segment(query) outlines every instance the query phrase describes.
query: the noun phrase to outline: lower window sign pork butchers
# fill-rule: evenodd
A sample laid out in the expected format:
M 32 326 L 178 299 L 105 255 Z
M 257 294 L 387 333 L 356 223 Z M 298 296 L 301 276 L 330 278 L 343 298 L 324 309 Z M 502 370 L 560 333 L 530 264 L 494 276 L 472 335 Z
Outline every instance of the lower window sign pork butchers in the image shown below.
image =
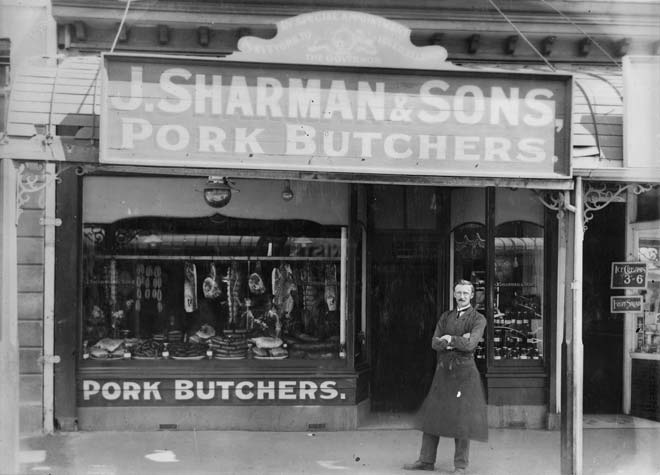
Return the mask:
M 83 379 L 78 400 L 81 406 L 115 406 L 158 405 L 164 406 L 185 404 L 190 405 L 266 405 L 270 404 L 285 405 L 339 405 L 355 403 L 355 392 L 353 384 L 349 379 L 246 379 L 242 380 L 186 378 L 170 379 L 139 379 Z
M 100 162 L 117 164 L 216 167 L 343 172 L 553 178 L 565 178 L 570 175 L 569 148 L 571 76 L 561 74 L 496 72 L 473 70 L 410 71 L 391 69 L 238 63 L 226 60 L 107 54 L 104 58 L 104 92 L 101 113 Z

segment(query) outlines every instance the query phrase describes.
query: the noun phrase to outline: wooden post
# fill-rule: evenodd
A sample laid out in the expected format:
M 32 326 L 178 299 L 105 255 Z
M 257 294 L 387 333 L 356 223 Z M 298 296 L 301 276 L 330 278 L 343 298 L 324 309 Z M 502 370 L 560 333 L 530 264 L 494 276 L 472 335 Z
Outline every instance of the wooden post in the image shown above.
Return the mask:
M 11 474 L 18 473 L 19 435 L 19 366 L 17 288 L 17 251 L 16 204 L 16 170 L 11 159 L 0 159 L 0 170 L 0 338 L 0 374 L 2 378 L 0 389 L 0 471 Z
M 573 406 L 570 402 L 574 399 L 573 388 L 573 363 L 574 355 L 572 349 L 572 344 L 574 328 L 573 323 L 572 303 L 571 299 L 564 299 L 564 306 L 565 319 L 563 329 L 563 337 L 561 345 L 561 394 L 560 441 L 561 475 L 572 475 L 573 457 L 573 441 L 572 437 L 573 429 Z M 573 267 L 569 264 L 573 258 L 574 248 L 570 245 L 567 249 L 566 263 L 565 295 L 570 295 L 570 283 L 572 279 Z M 574 222 L 568 218 L 571 215 L 567 215 L 568 238 L 574 241 Z
M 347 276 L 347 266 L 348 236 L 347 229 L 345 226 L 341 228 L 341 240 L 340 245 L 341 249 L 340 274 L 340 295 L 339 300 L 340 306 L 339 310 L 340 314 L 340 358 L 346 359 L 346 340 L 347 324 L 346 320 L 347 314 L 347 284 L 346 280 Z
M 554 352 L 552 364 L 554 368 L 554 383 L 550 397 L 551 406 L 550 409 L 555 417 L 548 419 L 553 421 L 553 429 L 557 429 L 558 420 L 562 410 L 562 380 L 561 376 L 563 364 L 563 358 L 562 343 L 564 342 L 565 310 L 566 285 L 568 272 L 567 271 L 568 260 L 567 257 L 567 249 L 569 241 L 567 221 L 568 217 L 567 213 L 562 212 L 558 220 L 557 232 L 558 236 L 557 257 L 557 273 L 556 282 L 557 286 L 556 297 L 556 308 L 555 339 Z
M 571 402 L 574 406 L 573 415 L 573 446 L 574 456 L 573 475 L 581 475 L 583 470 L 583 365 L 582 320 L 582 307 L 583 301 L 582 297 L 583 263 L 584 222 L 583 211 L 583 195 L 582 178 L 577 176 L 575 190 L 575 227 L 574 244 L 575 248 L 573 263 L 574 267 L 572 288 L 573 292 L 573 319 L 574 323 L 573 346 L 574 357 L 573 362 L 573 374 L 574 396 Z
M 43 429 L 46 434 L 51 434 L 55 431 L 54 424 L 54 363 L 52 359 L 54 351 L 54 288 L 55 256 L 55 202 L 56 196 L 55 183 L 53 179 L 45 189 L 46 200 L 45 205 L 44 239 L 45 243 L 44 258 L 44 301 L 43 352 L 44 358 L 51 358 L 51 360 L 45 360 L 43 367 Z M 56 168 L 54 163 L 45 164 L 48 176 L 55 176 Z
M 562 374 L 562 381 L 561 454 L 561 475 L 581 475 L 583 466 L 583 410 L 583 356 L 582 333 L 582 288 L 583 258 L 583 238 L 584 234 L 582 178 L 577 176 L 574 194 L 575 198 L 575 206 L 570 208 L 574 213 L 574 219 L 572 223 L 573 249 L 572 256 L 567 256 L 568 260 L 572 258 L 572 281 L 570 287 L 572 294 L 572 301 L 566 303 L 567 313 L 564 335 L 564 341 L 562 345 L 562 359 L 564 363 Z
M 631 411 L 632 368 L 632 362 L 631 353 L 635 348 L 635 325 L 636 315 L 627 311 L 624 315 L 624 331 L 623 354 L 623 380 L 622 403 L 622 412 L 629 415 Z M 633 252 L 635 245 L 633 239 L 632 224 L 636 221 L 637 211 L 637 200 L 634 194 L 628 189 L 626 204 L 626 260 L 636 261 L 637 257 Z M 626 294 L 633 295 L 633 291 L 627 290 Z

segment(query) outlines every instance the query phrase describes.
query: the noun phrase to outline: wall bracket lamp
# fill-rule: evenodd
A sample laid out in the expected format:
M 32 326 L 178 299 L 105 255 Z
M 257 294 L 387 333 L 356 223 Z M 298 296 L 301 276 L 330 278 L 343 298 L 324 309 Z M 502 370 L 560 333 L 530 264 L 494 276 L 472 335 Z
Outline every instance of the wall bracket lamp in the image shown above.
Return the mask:
M 206 184 L 203 190 L 203 196 L 206 203 L 213 208 L 220 208 L 226 206 L 231 200 L 233 190 L 241 191 L 234 187 L 227 177 L 213 176 L 209 176 Z
M 290 185 L 290 181 L 286 180 L 283 188 L 281 194 L 283 200 L 286 201 L 291 201 L 294 197 L 294 193 Z

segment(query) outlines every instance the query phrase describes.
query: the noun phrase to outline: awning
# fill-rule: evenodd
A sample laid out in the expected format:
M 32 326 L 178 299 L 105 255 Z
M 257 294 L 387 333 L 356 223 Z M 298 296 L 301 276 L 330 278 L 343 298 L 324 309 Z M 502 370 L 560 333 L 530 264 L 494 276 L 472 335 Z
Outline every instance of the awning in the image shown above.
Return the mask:
M 540 237 L 494 237 L 496 251 L 506 252 L 523 253 L 542 251 L 543 249 L 544 239 Z
M 83 139 L 98 138 L 98 131 L 100 100 L 100 85 L 99 74 L 100 58 L 96 56 L 72 56 L 60 59 L 38 57 L 29 59 L 17 71 L 13 80 L 8 112 L 7 134 L 11 137 L 32 137 L 36 134 L 46 134 Z
M 539 251 L 543 251 L 544 241 L 543 237 L 494 237 L 495 250 L 498 252 L 520 254 L 525 253 L 530 253 Z M 477 233 L 475 239 L 471 239 L 467 236 L 455 241 L 455 248 L 460 252 L 469 249 L 473 252 L 479 249 L 485 250 L 486 241 Z
M 556 72 L 571 73 L 576 81 L 573 96 L 572 122 L 573 120 L 572 141 L 573 148 L 572 155 L 573 168 L 588 168 L 623 167 L 623 77 L 621 68 L 612 66 L 582 66 L 576 65 L 563 67 Z M 546 65 L 491 64 L 474 65 L 475 69 L 490 68 L 497 68 L 514 71 L 548 71 Z

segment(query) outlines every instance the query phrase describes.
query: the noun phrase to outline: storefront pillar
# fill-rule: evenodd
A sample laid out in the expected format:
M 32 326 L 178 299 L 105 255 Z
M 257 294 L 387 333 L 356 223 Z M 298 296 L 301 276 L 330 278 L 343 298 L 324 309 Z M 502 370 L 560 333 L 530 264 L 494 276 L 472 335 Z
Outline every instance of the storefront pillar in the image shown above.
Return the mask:
M 44 256 L 44 299 L 43 350 L 44 359 L 43 372 L 43 399 L 44 411 L 43 428 L 45 433 L 50 434 L 54 432 L 54 366 L 60 359 L 54 355 L 54 304 L 55 298 L 54 294 L 55 266 L 55 227 L 59 224 L 55 216 L 55 207 L 56 193 L 54 180 L 48 180 L 45 191 L 46 195 L 45 206 L 45 217 L 42 221 L 44 228 L 44 239 L 45 243 Z M 45 165 L 46 176 L 56 177 L 55 164 L 50 163 Z
M 631 354 L 635 349 L 635 315 L 629 311 L 623 314 L 624 322 L 623 361 L 622 413 L 630 416 L 631 410 L 632 362 Z M 635 196 L 632 190 L 628 190 L 626 200 L 626 257 L 635 260 L 634 253 L 632 252 L 633 234 L 633 224 L 636 219 L 637 208 Z M 635 295 L 634 291 L 627 290 L 626 295 Z
M 19 367 L 17 285 L 17 238 L 16 215 L 16 170 L 11 159 L 2 159 L 0 165 L 0 294 L 0 373 L 3 379 L 0 385 L 0 453 L 0 465 L 3 473 L 18 473 L 19 429 Z
M 567 208 L 574 213 L 573 220 L 573 255 L 567 257 L 573 261 L 571 289 L 572 297 L 570 316 L 566 321 L 562 351 L 564 364 L 562 372 L 562 396 L 561 457 L 561 474 L 566 475 L 582 475 L 583 423 L 583 356 L 582 333 L 582 264 L 584 230 L 583 209 L 583 193 L 581 177 L 576 177 L 574 197 L 575 202 L 573 206 L 567 204 Z

